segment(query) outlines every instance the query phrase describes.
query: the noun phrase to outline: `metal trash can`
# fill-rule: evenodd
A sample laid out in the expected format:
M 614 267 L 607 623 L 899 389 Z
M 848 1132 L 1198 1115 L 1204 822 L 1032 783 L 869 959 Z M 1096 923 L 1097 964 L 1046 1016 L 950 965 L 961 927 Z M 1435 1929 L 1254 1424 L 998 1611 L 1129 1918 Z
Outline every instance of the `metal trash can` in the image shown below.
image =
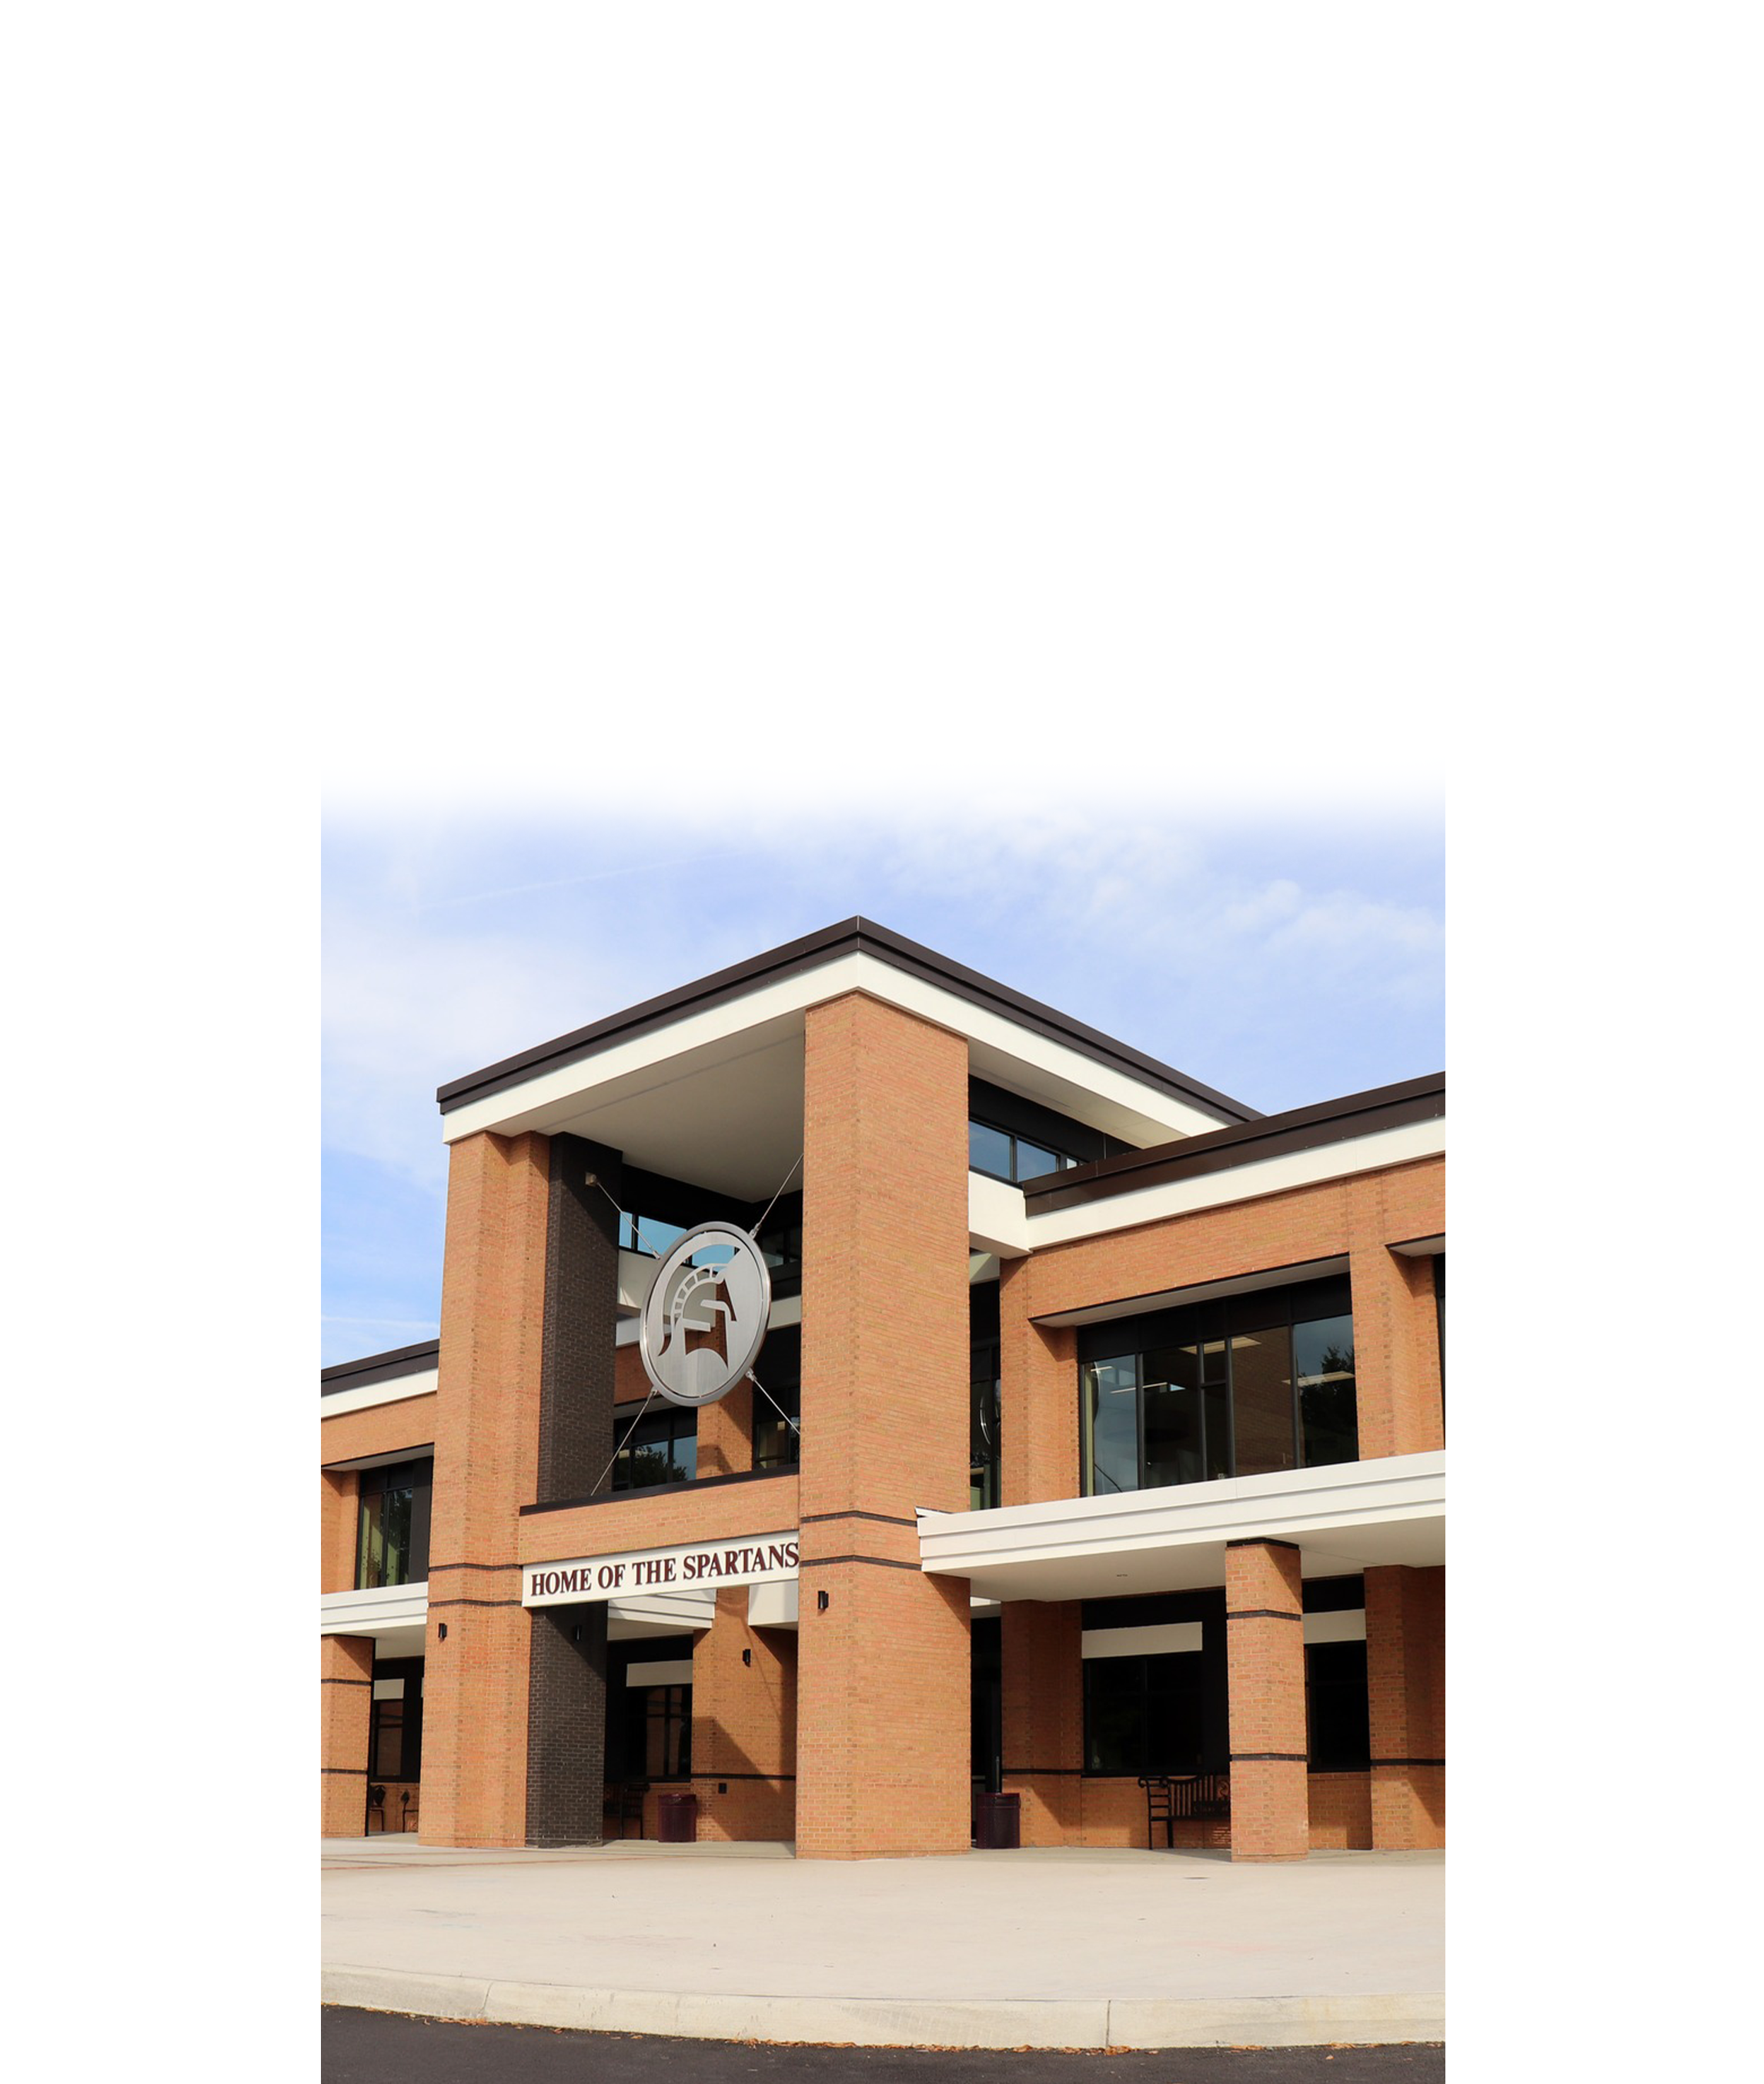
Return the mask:
M 681 1794 L 660 1794 L 656 1797 L 658 1816 L 658 1840 L 664 1843 L 690 1843 L 697 1840 L 698 1797 L 694 1793 Z
M 981 1794 L 978 1798 L 977 1849 L 1017 1849 L 1020 1848 L 1020 1796 L 1016 1793 Z

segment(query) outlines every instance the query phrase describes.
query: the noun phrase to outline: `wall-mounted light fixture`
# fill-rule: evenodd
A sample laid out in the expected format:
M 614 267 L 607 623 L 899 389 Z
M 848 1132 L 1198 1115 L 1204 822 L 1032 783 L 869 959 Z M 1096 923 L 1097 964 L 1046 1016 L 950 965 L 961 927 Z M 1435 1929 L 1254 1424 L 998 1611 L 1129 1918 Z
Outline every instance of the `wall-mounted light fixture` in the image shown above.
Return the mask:
M 752 1662 L 752 1647 L 744 1648 L 742 1654 L 742 1661 L 744 1666 L 751 1667 Z
M 817 1608 L 823 1612 L 828 1609 L 829 1603 L 829 1595 L 826 1591 L 823 1590 L 817 1592 Z
M 438 1625 L 438 1640 L 445 1641 L 447 1635 L 447 1624 L 443 1621 Z

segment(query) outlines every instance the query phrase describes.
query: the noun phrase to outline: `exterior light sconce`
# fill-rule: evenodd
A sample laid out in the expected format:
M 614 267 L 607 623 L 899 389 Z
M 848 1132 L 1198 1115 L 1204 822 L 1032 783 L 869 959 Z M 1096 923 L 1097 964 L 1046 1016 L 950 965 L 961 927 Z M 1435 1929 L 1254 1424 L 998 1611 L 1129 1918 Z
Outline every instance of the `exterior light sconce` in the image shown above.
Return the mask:
M 438 1641 L 445 1641 L 447 1635 L 447 1624 L 443 1621 L 438 1624 Z
M 817 1592 L 817 1607 L 819 1611 L 824 1612 L 827 1611 L 829 1604 L 829 1595 L 826 1591 L 823 1590 Z
M 744 1666 L 751 1667 L 752 1662 L 752 1653 L 751 1647 L 744 1648 L 742 1652 L 742 1661 Z
M 571 1626 L 571 1639 L 574 1643 L 579 1644 L 583 1639 L 583 1629 L 580 1624 Z

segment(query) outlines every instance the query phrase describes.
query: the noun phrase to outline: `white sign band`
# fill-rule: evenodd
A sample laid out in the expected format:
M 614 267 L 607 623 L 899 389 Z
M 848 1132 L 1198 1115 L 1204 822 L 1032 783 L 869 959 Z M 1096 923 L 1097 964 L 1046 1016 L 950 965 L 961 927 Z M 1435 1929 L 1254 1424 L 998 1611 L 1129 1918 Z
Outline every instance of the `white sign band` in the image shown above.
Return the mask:
M 792 1580 L 798 1573 L 799 1536 L 791 1531 L 735 1537 L 724 1541 L 688 1544 L 523 1566 L 522 1605 L 526 1607 L 605 1600 L 655 1592 Z

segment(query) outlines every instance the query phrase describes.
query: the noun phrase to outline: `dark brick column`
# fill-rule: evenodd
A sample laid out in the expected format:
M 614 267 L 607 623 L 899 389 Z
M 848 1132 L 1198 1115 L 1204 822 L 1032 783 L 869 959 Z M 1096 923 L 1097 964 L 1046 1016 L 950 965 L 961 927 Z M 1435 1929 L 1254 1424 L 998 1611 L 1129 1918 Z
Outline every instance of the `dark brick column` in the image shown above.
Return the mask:
M 621 1153 L 566 1133 L 551 1138 L 536 1503 L 589 1496 L 606 1469 L 612 1447 L 617 1277 L 617 1206 L 623 1184 Z M 599 1844 L 603 1828 L 608 1608 L 604 1603 L 585 1603 L 532 1612 L 528 1722 L 527 1841 L 534 1845 Z

